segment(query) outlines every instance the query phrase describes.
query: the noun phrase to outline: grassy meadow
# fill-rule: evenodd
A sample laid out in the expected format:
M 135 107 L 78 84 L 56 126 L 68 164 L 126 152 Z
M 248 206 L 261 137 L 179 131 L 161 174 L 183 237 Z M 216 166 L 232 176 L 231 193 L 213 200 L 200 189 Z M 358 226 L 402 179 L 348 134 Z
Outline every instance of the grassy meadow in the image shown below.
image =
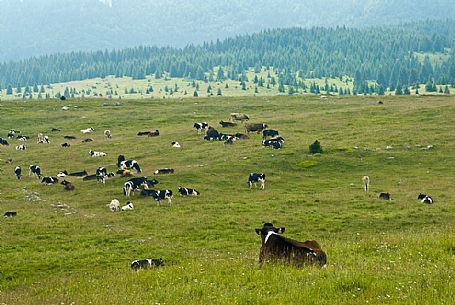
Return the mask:
M 17 129 L 30 137 L 26 152 L 13 149 L 22 141 L 9 140 L 11 146 L 0 146 L 0 212 L 17 211 L 17 217 L 0 219 L 0 304 L 372 304 L 455 304 L 455 171 L 455 96 L 411 97 L 375 97 L 259 96 L 239 97 L 122 100 L 119 105 L 105 100 L 93 99 L 1 101 L 0 137 L 5 138 L 9 129 Z M 174 193 L 173 203 L 162 202 L 160 206 L 150 198 L 132 197 L 134 211 L 112 213 L 105 205 L 115 198 L 126 204 L 122 189 L 125 178 L 113 177 L 104 185 L 74 177 L 67 178 L 77 186 L 75 191 L 65 192 L 62 185 L 46 186 L 27 174 L 29 164 L 39 164 L 45 175 L 56 175 L 60 170 L 93 172 L 101 165 L 115 172 L 118 154 L 138 161 L 149 178 L 157 168 L 173 167 L 176 174 L 153 177 L 159 181 L 157 189 L 171 189 Z M 316 239 L 329 257 L 326 268 L 268 265 L 259 269 L 258 260 L 260 238 L 255 232 L 265 221 L 287 229 L 284 236 L 300 240 Z M 265 122 L 286 139 L 281 151 L 261 147 L 262 135 L 252 134 L 249 140 L 238 140 L 232 145 L 204 141 L 192 126 L 196 122 L 206 121 L 223 133 L 244 132 L 243 126 L 223 129 L 217 122 L 229 119 L 230 112 L 246 112 L 253 122 Z M 162 257 L 165 267 L 135 272 L 130 269 L 131 260 Z M 249 189 L 246 182 L 250 172 L 264 172 L 267 177 L 265 190 Z M 176 193 L 179 185 L 194 188 L 202 192 L 200 197 L 183 198 Z M 321 142 L 324 154 L 310 155 L 307 147 L 317 139 Z M 435 201 L 431 206 L 416 200 L 420 191 L 431 195 Z M 137 131 L 160 130 L 159 137 L 137 137 Z M 49 136 L 51 145 L 36 144 L 39 131 Z M 364 193 L 361 177 L 370 176 L 371 191 Z M 392 201 L 381 201 L 376 196 L 384 190 L 392 195 Z M 13 172 L 16 165 L 21 165 L 24 177 L 17 181 Z M 107 153 L 106 157 L 92 158 L 88 153 L 90 149 Z M 86 137 L 78 130 L 93 127 L 96 131 Z M 103 138 L 104 129 L 111 129 L 114 138 L 107 140 Z M 181 149 L 171 148 L 171 141 L 179 141 Z M 75 135 L 77 140 L 63 140 L 64 135 Z M 89 144 L 80 141 L 88 137 L 95 140 Z M 59 147 L 64 141 L 72 145 L 68 148 Z M 432 150 L 422 150 L 428 145 L 434 145 Z M 3 161 L 9 158 L 14 159 L 10 165 Z

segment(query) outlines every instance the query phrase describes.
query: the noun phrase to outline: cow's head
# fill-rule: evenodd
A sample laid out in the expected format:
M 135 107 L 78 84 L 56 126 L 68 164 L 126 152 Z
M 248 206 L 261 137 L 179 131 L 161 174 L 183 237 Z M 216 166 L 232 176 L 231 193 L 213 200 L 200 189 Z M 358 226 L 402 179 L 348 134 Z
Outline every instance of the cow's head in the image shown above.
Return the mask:
M 272 223 L 264 223 L 263 227 L 261 228 L 256 228 L 255 230 L 257 234 L 261 236 L 262 242 L 264 245 L 265 239 L 266 237 L 271 234 L 280 234 L 284 233 L 285 229 L 286 228 L 282 227 L 278 228 L 274 227 Z

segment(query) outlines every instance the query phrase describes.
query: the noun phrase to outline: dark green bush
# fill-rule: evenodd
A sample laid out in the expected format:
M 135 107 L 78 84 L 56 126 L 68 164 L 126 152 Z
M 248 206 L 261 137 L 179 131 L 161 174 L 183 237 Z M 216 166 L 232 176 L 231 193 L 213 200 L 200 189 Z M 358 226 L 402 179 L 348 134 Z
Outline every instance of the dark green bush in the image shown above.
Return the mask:
M 319 153 L 323 153 L 323 151 L 319 141 L 317 139 L 314 143 L 309 146 L 309 152 L 312 154 Z

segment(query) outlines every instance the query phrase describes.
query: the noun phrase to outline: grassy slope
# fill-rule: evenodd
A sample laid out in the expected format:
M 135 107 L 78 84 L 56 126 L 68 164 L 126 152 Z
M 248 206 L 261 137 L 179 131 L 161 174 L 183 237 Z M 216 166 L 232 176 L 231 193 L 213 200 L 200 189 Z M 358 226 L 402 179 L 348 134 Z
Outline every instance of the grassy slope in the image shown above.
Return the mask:
M 455 266 L 453 183 L 455 106 L 453 97 L 383 97 L 384 105 L 377 105 L 377 98 L 258 97 L 254 98 L 238 97 L 234 98 L 167 100 L 129 100 L 118 106 L 102 106 L 100 100 L 69 100 L 66 104 L 79 107 L 63 112 L 61 102 L 2 102 L 0 108 L 6 114 L 0 122 L 1 137 L 12 127 L 34 138 L 39 131 L 50 135 L 52 144 L 41 146 L 30 140 L 27 152 L 16 152 L 13 146 L 0 148 L 0 159 L 13 158 L 12 165 L 0 164 L 0 211 L 15 210 L 19 216 L 0 220 L 0 301 L 9 304 L 54 304 L 58 303 L 95 304 L 228 304 L 336 304 L 383 303 L 414 304 L 430 299 L 435 304 L 455 303 L 455 283 L 452 271 Z M 104 165 L 113 171 L 119 152 L 139 161 L 148 176 L 159 167 L 174 167 L 177 174 L 157 177 L 160 188 L 169 188 L 176 192 L 179 185 L 197 188 L 202 194 L 200 198 L 175 198 L 171 207 L 164 203 L 159 207 L 149 199 L 132 198 L 137 210 L 113 214 L 105 206 L 113 197 L 127 202 L 121 193 L 122 178 L 112 178 L 103 186 L 73 178 L 77 191 L 65 194 L 61 186 L 45 186 L 27 175 L 28 164 L 39 163 L 45 174 L 52 175 L 63 169 L 74 171 L 85 169 L 93 173 L 96 167 Z M 323 269 L 270 266 L 259 269 L 256 262 L 261 240 L 253 231 L 267 220 L 286 228 L 286 236 L 298 239 L 317 239 L 328 254 L 328 267 Z M 206 142 L 191 128 L 194 122 L 207 121 L 214 126 L 234 111 L 249 113 L 254 122 L 266 122 L 285 137 L 284 149 L 277 151 L 261 148 L 259 134 L 228 147 L 220 142 Z M 161 257 L 168 263 L 166 268 L 133 273 L 129 267 L 131 259 Z M 265 191 L 247 189 L 246 184 L 248 172 L 265 172 L 268 177 Z M 320 140 L 326 153 L 318 156 L 309 155 L 306 148 L 316 139 Z M 93 143 L 82 144 L 79 129 L 94 127 Z M 435 198 L 435 205 L 423 205 L 416 200 L 418 192 L 427 192 Z M 160 129 L 161 135 L 156 138 L 136 137 L 136 131 Z M 64 135 L 75 135 L 79 138 L 67 150 L 60 147 Z M 371 178 L 371 192 L 364 194 L 360 178 L 366 174 Z M 14 180 L 13 167 L 22 165 L 26 176 L 20 181 Z M 379 191 L 391 192 L 393 200 L 385 203 L 376 198 Z M 105 158 L 89 158 L 89 149 L 104 151 L 108 154 Z M 109 141 L 103 140 L 102 130 L 111 128 L 114 138 Z M 41 201 L 25 201 L 24 196 L 37 192 Z M 170 142 L 176 140 L 182 144 L 182 150 L 171 149 Z M 434 144 L 434 150 L 424 152 L 416 146 Z M 63 209 L 53 207 L 58 201 L 69 206 Z M 305 167 L 305 161 L 317 161 L 317 166 Z M 59 127 L 62 132 L 50 133 L 52 127 Z M 394 149 L 386 152 L 385 145 L 392 145 Z M 243 131 L 241 127 L 229 131 Z

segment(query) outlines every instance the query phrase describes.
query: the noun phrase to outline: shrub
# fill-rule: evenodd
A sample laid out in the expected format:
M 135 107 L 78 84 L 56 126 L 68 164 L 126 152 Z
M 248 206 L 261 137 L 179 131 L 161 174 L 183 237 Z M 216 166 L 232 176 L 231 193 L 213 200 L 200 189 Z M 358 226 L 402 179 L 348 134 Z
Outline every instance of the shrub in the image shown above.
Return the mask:
M 317 139 L 314 143 L 309 146 L 309 152 L 312 154 L 318 153 L 322 153 L 323 151 L 319 141 Z

